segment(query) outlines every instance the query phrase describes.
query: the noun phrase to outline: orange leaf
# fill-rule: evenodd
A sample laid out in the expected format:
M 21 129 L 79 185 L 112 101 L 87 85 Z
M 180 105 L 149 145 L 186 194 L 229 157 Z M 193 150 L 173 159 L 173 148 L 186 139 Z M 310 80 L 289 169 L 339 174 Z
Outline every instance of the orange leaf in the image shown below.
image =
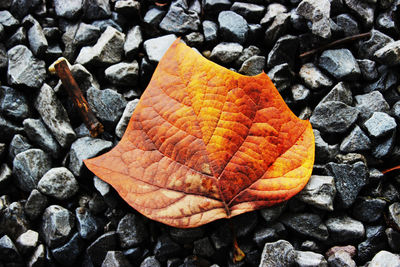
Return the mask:
M 227 218 L 284 201 L 298 193 L 306 184 L 311 174 L 314 160 L 314 138 L 311 124 L 296 117 L 286 105 L 268 76 L 264 73 L 251 77 L 241 75 L 224 68 L 204 58 L 193 50 L 176 40 L 162 58 L 146 90 L 143 94 L 132 116 L 124 136 L 116 147 L 104 155 L 85 161 L 86 166 L 96 175 L 113 186 L 124 200 L 141 213 L 150 218 L 172 226 L 185 228 L 198 226 L 222 218 Z

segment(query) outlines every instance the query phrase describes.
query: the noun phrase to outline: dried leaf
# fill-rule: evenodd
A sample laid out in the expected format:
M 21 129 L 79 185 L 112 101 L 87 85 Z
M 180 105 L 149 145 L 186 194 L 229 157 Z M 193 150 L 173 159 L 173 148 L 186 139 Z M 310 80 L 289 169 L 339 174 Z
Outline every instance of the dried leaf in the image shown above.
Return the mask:
M 160 62 L 148 86 L 134 112 L 123 138 L 113 150 L 101 156 L 85 161 L 86 166 L 96 175 L 113 186 L 124 200 L 137 210 L 149 218 L 177 227 L 195 227 L 222 218 L 227 218 L 284 201 L 298 193 L 306 184 L 311 174 L 314 160 L 314 139 L 311 124 L 296 117 L 286 105 L 268 76 L 264 73 L 252 77 L 244 76 L 226 69 L 204 58 L 178 40 L 173 43 Z

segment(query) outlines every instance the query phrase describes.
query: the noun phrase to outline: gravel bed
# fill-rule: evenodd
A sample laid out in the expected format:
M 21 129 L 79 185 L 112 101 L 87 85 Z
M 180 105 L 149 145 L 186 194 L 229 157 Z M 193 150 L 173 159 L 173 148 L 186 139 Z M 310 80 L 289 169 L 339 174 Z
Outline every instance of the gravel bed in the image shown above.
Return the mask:
M 366 266 L 400 266 L 400 171 L 384 175 L 381 171 L 400 164 L 400 40 L 400 0 L 274 0 L 186 0 L 166 1 L 144 0 L 0 0 L 0 266 L 169 266 Z M 117 144 L 124 132 L 128 121 L 164 52 L 177 37 L 209 59 L 230 69 L 246 75 L 255 75 L 263 71 L 268 74 L 286 102 L 296 115 L 312 122 L 316 144 L 316 158 L 313 174 L 304 190 L 286 203 L 241 215 L 229 220 L 219 220 L 194 229 L 177 229 L 147 219 L 126 204 L 110 186 L 89 172 L 81 161 L 108 151 Z M 61 55 L 72 64 L 71 70 L 92 109 L 105 128 L 105 132 L 97 138 L 91 138 L 58 79 L 46 70 Z M 298 56 L 332 41 L 370 31 L 370 36 L 327 49 L 306 57 Z M 232 262 L 233 237 L 230 226 L 235 229 L 238 244 L 246 256 L 241 262 Z

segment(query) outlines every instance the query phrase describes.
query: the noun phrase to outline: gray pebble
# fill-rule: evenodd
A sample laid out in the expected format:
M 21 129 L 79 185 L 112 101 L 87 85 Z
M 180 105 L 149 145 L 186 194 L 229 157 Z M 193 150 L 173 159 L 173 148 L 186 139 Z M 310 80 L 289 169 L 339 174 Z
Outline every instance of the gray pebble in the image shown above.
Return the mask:
M 70 240 L 60 247 L 54 248 L 51 251 L 52 255 L 57 262 L 63 265 L 69 266 L 73 266 L 73 265 L 76 261 L 84 247 L 83 241 L 82 240 L 78 233 L 75 233 Z
M 394 224 L 396 228 L 400 228 L 400 202 L 396 202 L 390 205 L 388 211 L 389 209 L 388 217 L 390 221 Z
M 202 33 L 198 32 L 193 32 L 184 36 L 184 41 L 188 46 L 193 47 L 201 47 L 204 42 L 204 37 Z
M 115 2 L 114 9 L 116 12 L 127 17 L 134 16 L 139 16 L 140 12 L 140 9 L 141 5 L 139 1 L 133 0 L 119 0 Z
M 70 198 L 78 192 L 79 186 L 77 181 L 71 172 L 67 168 L 63 167 L 56 167 L 58 168 L 53 168 L 46 172 L 40 180 L 38 184 L 38 190 L 45 195 L 53 197 L 59 200 L 65 200 Z
M 16 155 L 29 149 L 33 147 L 32 146 L 29 142 L 27 138 L 24 136 L 19 134 L 15 134 L 9 145 L 9 151 L 8 156 L 13 160 Z
M 279 240 L 275 242 L 266 243 L 262 252 L 261 256 L 260 267 L 277 266 L 290 266 L 294 264 L 296 255 L 295 251 L 292 245 L 288 241 L 284 240 Z
M 333 242 L 343 243 L 350 242 L 354 242 L 360 240 L 364 237 L 365 231 L 364 227 L 362 223 L 349 217 L 345 215 L 346 216 L 333 217 L 329 218 L 325 223 L 328 229 L 330 238 Z
M 356 201 L 353 206 L 352 213 L 353 217 L 356 219 L 366 223 L 371 223 L 375 222 L 381 218 L 382 216 L 383 211 L 386 205 L 386 201 L 383 200 L 379 198 L 360 197 Z M 371 175 L 370 178 L 371 180 Z
M 360 95 L 356 95 L 355 98 L 355 104 L 356 108 L 360 111 L 360 116 L 364 121 L 368 119 L 372 116 L 373 112 L 389 112 L 390 107 L 383 96 L 379 91 L 373 91 L 371 92 L 366 94 Z
M 123 48 L 124 48 L 125 56 L 129 58 L 131 58 L 137 54 L 139 49 L 143 42 L 142 32 L 141 31 L 140 26 L 134 26 L 128 31 Z
M 230 9 L 236 13 L 240 15 L 250 22 L 258 23 L 264 14 L 265 10 L 265 6 L 251 3 L 238 2 L 234 2 Z
M 375 52 L 389 43 L 393 42 L 394 40 L 390 37 L 383 33 L 375 29 L 371 29 L 371 37 L 368 39 L 364 41 L 360 41 L 358 52 L 359 57 L 373 59 L 373 56 Z
M 369 135 L 374 138 L 379 138 L 390 135 L 396 129 L 397 125 L 395 119 L 390 116 L 386 113 L 382 112 L 374 112 L 370 118 L 364 123 L 364 127 L 365 127 Z
M 21 254 L 26 255 L 31 253 L 39 243 L 39 235 L 36 231 L 30 230 L 29 230 L 19 236 L 16 241 L 16 246 Z
M 167 32 L 174 33 L 184 33 L 190 31 L 197 31 L 199 28 L 201 22 L 198 14 L 192 10 L 188 10 L 188 6 L 184 7 L 181 5 L 171 4 L 169 9 L 167 13 L 159 25 L 161 29 Z
M 166 35 L 155 38 L 149 39 L 144 42 L 143 45 L 147 55 L 150 61 L 157 63 L 159 62 L 167 50 L 170 46 L 176 39 L 177 38 L 175 34 L 168 34 L 170 35 Z
M 341 14 L 336 17 L 336 22 L 337 24 L 341 29 L 344 33 L 345 36 L 350 36 L 355 35 L 360 33 L 359 26 L 356 20 L 349 14 Z
M 313 129 L 315 140 L 315 154 L 317 155 L 316 160 L 318 162 L 323 162 L 332 161 L 339 152 L 339 146 L 338 144 L 330 145 L 323 139 L 319 130 L 315 129 Z
M 237 42 L 242 44 L 246 41 L 248 34 L 248 30 L 249 30 L 247 22 L 243 17 L 236 13 L 232 11 L 223 11 L 219 13 L 218 20 L 220 33 L 224 41 L 231 42 Z
M 352 54 L 349 49 L 338 49 L 334 50 L 327 50 L 323 52 L 319 59 L 319 66 L 329 72 L 333 76 L 337 79 L 342 80 L 354 80 L 358 78 L 361 73 L 360 69 L 356 60 Z
M 382 64 L 391 66 L 400 64 L 400 41 L 394 41 L 396 42 L 391 42 L 387 44 L 383 47 L 378 50 L 374 53 L 374 57 Z
M 34 55 L 38 56 L 42 56 L 46 51 L 48 47 L 48 43 L 43 31 L 42 27 L 37 20 L 36 20 L 31 16 L 29 15 L 24 19 L 23 24 L 25 20 L 28 20 L 33 24 L 28 28 L 27 33 L 30 48 Z
M 25 215 L 23 205 L 19 202 L 13 202 L 1 210 L 0 223 L 0 233 L 7 235 L 15 241 L 20 235 L 24 233 L 30 229 L 30 225 L 28 220 Z M 2 200 L 7 204 L 7 199 Z
M 376 62 L 368 59 L 357 59 L 357 62 L 360 68 L 361 72 L 363 78 L 369 81 L 375 80 L 378 76 L 377 68 L 376 67 Z
M 278 14 L 287 13 L 288 11 L 288 9 L 283 5 L 279 3 L 272 3 L 267 6 L 267 10 L 263 18 L 261 19 L 260 24 L 263 26 L 272 23 L 276 16 L 280 15 Z
M 104 234 L 99 237 L 93 242 L 89 245 L 86 251 L 90 259 L 93 263 L 96 266 L 100 266 L 102 263 L 105 257 L 106 257 L 107 251 L 113 251 L 117 249 L 117 237 L 115 232 L 111 231 Z
M 271 46 L 275 43 L 277 39 L 285 34 L 290 24 L 290 13 L 280 13 L 275 16 L 271 25 L 267 27 L 266 32 L 265 30 L 264 40 L 267 45 L 267 46 Z
M 68 210 L 58 205 L 52 205 L 47 207 L 43 214 L 42 218 L 41 227 L 41 236 L 44 240 L 47 246 L 54 248 L 59 246 L 63 244 L 67 241 L 73 230 L 75 222 L 73 214 Z
M 375 6 L 361 0 L 345 0 L 343 1 L 347 6 L 348 8 L 358 16 L 366 27 L 370 27 L 372 24 L 374 20 L 374 16 Z
M 21 261 L 21 257 L 16 247 L 11 239 L 6 235 L 5 235 L 0 238 L 0 257 L 4 263 L 16 263 Z
M 298 49 L 299 43 L 299 39 L 295 36 L 289 35 L 285 35 L 277 40 L 275 44 L 269 53 L 267 59 L 267 66 L 270 68 L 277 65 L 284 63 L 288 63 L 292 68 L 294 65 L 294 59 Z
M 161 9 L 157 7 L 151 7 L 146 13 L 143 19 L 144 22 L 153 26 L 158 26 L 159 22 L 160 23 L 164 16 L 166 12 Z
M 242 53 L 239 57 L 235 62 L 235 66 L 236 65 L 239 67 L 241 67 L 244 62 L 245 61 L 251 57 L 256 55 L 260 55 L 261 51 L 260 50 L 257 46 L 251 45 L 243 49 Z
M 128 86 L 132 87 L 136 86 L 138 78 L 139 72 L 139 66 L 136 60 L 134 60 L 134 61 L 130 63 L 126 62 L 121 62 L 116 64 L 109 67 L 105 70 L 105 77 L 113 84 L 120 86 Z
M 282 202 L 284 203 L 277 204 L 273 206 L 261 209 L 260 212 L 261 217 L 269 224 L 273 222 L 280 217 L 280 216 L 283 212 L 286 206 L 286 202 Z
M 214 60 L 223 64 L 228 64 L 236 60 L 241 54 L 243 50 L 243 46 L 237 43 L 231 43 L 223 42 L 214 47 L 211 53 L 210 59 Z
M 7 39 L 5 43 L 6 48 L 10 49 L 11 48 L 17 45 L 25 45 L 27 42 L 27 34 L 25 28 L 21 27 L 19 27 L 12 36 Z
M 287 63 L 283 63 L 274 67 L 270 70 L 269 70 L 267 74 L 279 92 L 282 92 L 291 87 L 294 78 L 294 74 Z
M 312 28 L 311 26 L 312 33 L 326 39 L 331 37 L 331 29 L 329 20 L 330 10 L 330 0 L 317 1 L 319 0 L 304 0 L 297 6 L 297 13 L 301 15 L 312 22 Z
M 47 197 L 42 194 L 37 190 L 33 189 L 30 194 L 25 203 L 24 208 L 25 213 L 30 219 L 34 220 L 41 215 L 44 210 L 47 206 L 48 201 Z
M 8 142 L 15 134 L 19 134 L 23 132 L 23 128 L 11 121 L 4 118 L 0 113 L 0 130 L 1 128 L 0 135 L 0 142 L 3 142 L 7 141 Z
M 302 235 L 318 239 L 319 240 L 327 240 L 329 235 L 326 225 L 322 221 L 319 215 L 310 213 L 287 213 L 280 216 L 280 221 L 287 227 Z
M 356 125 L 352 131 L 345 137 L 340 145 L 340 149 L 341 151 L 346 153 L 353 152 L 359 152 L 369 150 L 371 147 L 371 141 L 358 125 Z
M 317 90 L 323 88 L 329 87 L 333 85 L 333 83 L 331 79 L 320 71 L 313 63 L 305 63 L 301 68 L 299 72 L 299 74 L 302 80 L 303 80 L 307 87 L 313 90 Z
M 330 176 L 326 176 L 312 175 L 309 180 L 307 184 L 303 189 L 297 196 L 300 200 L 306 203 L 321 209 L 326 210 L 333 211 L 333 203 L 336 193 L 334 178 Z
M 345 103 L 347 105 L 351 106 L 353 102 L 352 92 L 350 89 L 349 85 L 343 82 L 340 82 L 334 86 L 329 92 L 319 103 L 323 103 L 331 101 L 337 101 Z
M 83 1 L 81 0 L 72 0 L 67 2 L 60 0 L 54 0 L 54 5 L 56 14 L 61 17 L 63 17 L 69 19 L 73 19 L 79 15 L 82 9 L 83 5 Z
M 215 22 L 208 20 L 204 20 L 202 23 L 203 30 L 205 41 L 212 44 L 216 42 L 217 40 L 218 26 Z
M 27 98 L 25 96 L 21 91 L 5 86 L 0 86 L 0 109 L 4 115 L 12 119 L 22 120 L 30 116 L 31 114 Z
M 140 267 L 161 267 L 161 263 L 154 257 L 156 256 L 151 256 L 147 257 L 141 262 Z
M 323 255 L 310 251 L 295 251 L 295 260 L 296 264 L 300 267 L 328 267 L 328 264 Z
M 141 217 L 131 213 L 129 213 L 122 218 L 119 223 L 116 231 L 119 238 L 120 244 L 122 248 L 129 248 L 140 244 L 146 241 L 148 237 L 148 233 L 144 222 Z
M 96 236 L 100 229 L 100 226 L 98 222 L 88 209 L 82 207 L 78 207 L 77 209 L 76 207 L 75 213 L 77 221 L 77 228 L 80 235 L 83 239 L 90 240 Z
M 100 19 L 107 18 L 111 15 L 111 9 L 109 1 L 105 0 L 92 0 L 90 1 L 85 1 L 84 4 L 85 4 L 83 8 L 84 12 L 84 17 L 85 17 L 90 20 Z
M 243 63 L 239 71 L 239 73 L 242 73 L 246 75 L 253 76 L 257 75 L 263 72 L 265 64 L 265 57 L 261 56 L 253 56 L 251 57 L 245 61 Z
M 391 266 L 395 267 L 396 266 L 400 266 L 400 256 L 396 254 L 394 254 L 388 251 L 383 250 L 379 252 L 372 258 L 372 259 L 368 266 L 369 267 Z
M 115 134 L 121 139 L 126 129 L 132 115 L 139 101 L 139 99 L 135 99 L 133 100 L 128 102 L 120 119 L 115 129 Z
M 108 251 L 104 260 L 102 263 L 101 267 L 132 267 L 132 266 L 121 251 Z
M 291 89 L 292 97 L 295 102 L 303 102 L 309 99 L 311 95 L 311 91 L 307 88 L 301 84 L 296 84 L 291 87 Z
M 334 267 L 356 267 L 356 264 L 349 254 L 344 251 L 340 251 L 336 252 L 328 258 L 328 260 L 329 266 Z

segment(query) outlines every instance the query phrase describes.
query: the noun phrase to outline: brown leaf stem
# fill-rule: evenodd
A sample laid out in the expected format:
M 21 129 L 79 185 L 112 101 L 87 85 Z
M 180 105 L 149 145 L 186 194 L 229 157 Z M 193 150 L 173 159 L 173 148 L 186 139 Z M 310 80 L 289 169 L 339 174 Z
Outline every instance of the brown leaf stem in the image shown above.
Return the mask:
M 300 58 L 304 58 L 306 57 L 314 54 L 332 47 L 340 45 L 346 43 L 354 41 L 365 38 L 369 38 L 371 35 L 370 31 L 366 33 L 363 33 L 346 37 L 326 44 L 311 50 L 303 53 L 299 55 Z

